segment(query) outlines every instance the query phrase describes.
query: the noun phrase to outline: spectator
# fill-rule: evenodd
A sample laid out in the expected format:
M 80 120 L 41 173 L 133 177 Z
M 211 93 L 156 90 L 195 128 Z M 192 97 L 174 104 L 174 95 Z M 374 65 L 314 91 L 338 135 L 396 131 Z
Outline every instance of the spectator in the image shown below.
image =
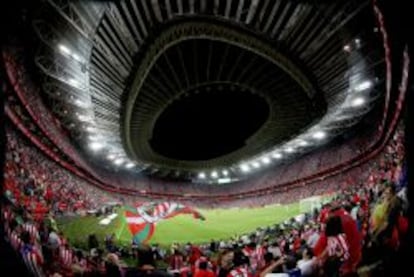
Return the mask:
M 62 244 L 61 240 L 59 236 L 56 231 L 56 229 L 51 228 L 49 229 L 48 244 L 49 246 L 52 251 L 55 252 Z
M 88 244 L 89 250 L 95 249 L 99 248 L 99 243 L 97 238 L 95 234 L 90 234 L 88 238 Z
M 234 258 L 234 253 L 232 250 L 228 249 L 223 249 L 219 254 L 217 261 L 217 268 L 218 268 L 217 272 L 217 276 L 220 277 L 227 277 L 233 265 L 232 262 Z
M 310 247 L 306 247 L 302 252 L 302 259 L 300 259 L 297 263 L 298 268 L 301 270 L 301 275 L 304 277 L 308 277 L 313 276 L 315 275 L 315 271 L 317 266 L 315 257 L 313 256 L 313 252 L 311 248 Z
M 194 277 L 215 277 L 216 275 L 209 269 L 208 268 L 208 261 L 206 260 L 201 262 L 200 262 L 198 266 L 198 269 L 196 269 Z
M 105 264 L 106 276 L 111 277 L 122 277 L 119 263 L 119 259 L 116 254 L 112 253 L 109 253 L 107 256 Z
M 279 247 L 279 244 L 277 242 L 273 242 L 271 246 L 268 248 L 268 252 L 272 254 L 275 259 L 277 259 L 282 256 L 281 251 Z

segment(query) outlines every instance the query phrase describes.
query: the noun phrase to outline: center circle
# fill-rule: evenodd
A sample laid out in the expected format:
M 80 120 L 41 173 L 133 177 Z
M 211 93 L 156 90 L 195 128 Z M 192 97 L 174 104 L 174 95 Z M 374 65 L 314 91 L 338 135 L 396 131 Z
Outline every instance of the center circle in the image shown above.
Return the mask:
M 191 89 L 170 103 L 163 111 L 157 119 L 149 143 L 154 152 L 169 158 L 188 161 L 199 161 L 213 159 L 228 154 L 245 146 L 246 140 L 258 131 L 269 117 L 270 107 L 264 98 L 244 87 L 233 84 L 218 83 L 216 84 L 208 84 Z

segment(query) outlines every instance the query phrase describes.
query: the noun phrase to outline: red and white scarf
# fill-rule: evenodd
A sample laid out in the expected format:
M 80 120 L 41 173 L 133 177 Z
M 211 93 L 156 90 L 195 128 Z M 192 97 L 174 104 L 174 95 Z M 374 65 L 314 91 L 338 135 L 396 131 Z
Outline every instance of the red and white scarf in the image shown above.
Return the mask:
M 342 260 L 347 260 L 349 257 L 349 249 L 345 234 L 340 234 L 336 236 L 331 236 L 327 238 L 327 250 L 328 256 L 333 257 L 338 257 Z

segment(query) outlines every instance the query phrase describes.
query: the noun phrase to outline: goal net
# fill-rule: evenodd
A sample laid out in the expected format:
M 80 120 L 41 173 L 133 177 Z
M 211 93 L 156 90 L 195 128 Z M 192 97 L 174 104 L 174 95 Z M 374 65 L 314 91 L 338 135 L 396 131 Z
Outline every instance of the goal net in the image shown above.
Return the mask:
M 310 212 L 317 208 L 319 209 L 322 206 L 323 202 L 323 198 L 320 196 L 314 196 L 312 197 L 306 198 L 301 200 L 300 203 L 300 212 L 303 213 Z

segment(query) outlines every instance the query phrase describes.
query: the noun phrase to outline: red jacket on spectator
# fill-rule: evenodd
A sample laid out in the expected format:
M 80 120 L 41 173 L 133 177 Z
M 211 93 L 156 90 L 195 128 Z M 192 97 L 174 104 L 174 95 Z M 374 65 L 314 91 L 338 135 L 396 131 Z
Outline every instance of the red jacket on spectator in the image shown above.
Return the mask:
M 301 246 L 301 238 L 299 237 L 297 237 L 294 241 L 293 245 L 293 249 L 295 252 L 299 250 Z
M 360 262 L 362 254 L 362 237 L 358 229 L 356 221 L 342 208 L 333 212 L 333 216 L 338 216 L 341 218 L 343 231 L 346 235 L 349 246 L 349 252 L 350 256 L 348 261 L 342 267 L 347 270 L 355 270 L 358 263 Z
M 325 249 L 327 245 L 327 238 L 324 232 L 323 231 L 320 235 L 318 240 L 316 244 L 313 249 L 315 256 L 320 256 L 323 252 Z
M 194 265 L 197 260 L 202 256 L 202 252 L 201 251 L 198 247 L 194 246 L 192 246 L 191 249 L 191 253 L 189 259 L 189 263 L 193 265 Z
M 45 200 L 48 201 L 50 201 L 53 197 L 53 192 L 51 188 L 49 186 L 46 190 L 45 196 Z
M 180 270 L 183 266 L 184 264 L 184 260 L 182 255 L 175 255 L 175 254 L 170 257 L 169 266 L 172 270 Z
M 332 216 L 340 216 L 342 224 L 342 228 L 347 238 L 347 241 L 349 245 L 349 259 L 344 263 L 342 267 L 344 271 L 354 271 L 356 268 L 356 266 L 360 261 L 362 254 L 362 237 L 359 231 L 356 223 L 354 219 L 342 208 L 339 209 L 332 212 Z M 327 237 L 323 232 L 314 248 L 314 252 L 316 256 L 319 256 L 325 249 L 327 245 Z
M 209 270 L 197 269 L 195 272 L 195 273 L 194 277 L 215 277 L 215 276 L 214 272 L 213 272 Z
M 327 219 L 329 214 L 329 209 L 327 208 L 323 208 L 320 212 L 319 216 L 318 221 L 322 223 L 326 222 Z
M 352 199 L 353 203 L 359 203 L 360 202 L 360 198 L 358 194 L 355 194 L 353 197 L 353 201 Z

